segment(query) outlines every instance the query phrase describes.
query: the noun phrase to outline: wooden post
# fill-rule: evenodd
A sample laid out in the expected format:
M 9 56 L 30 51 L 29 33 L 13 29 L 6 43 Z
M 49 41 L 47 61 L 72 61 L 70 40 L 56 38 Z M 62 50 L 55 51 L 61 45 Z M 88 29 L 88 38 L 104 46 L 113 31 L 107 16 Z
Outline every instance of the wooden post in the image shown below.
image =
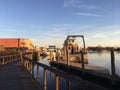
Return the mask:
M 60 59 L 60 54 L 61 53 L 57 52 L 57 63 L 59 63 Z
M 17 55 L 15 55 L 15 62 L 17 59 Z
M 81 58 L 82 70 L 82 74 L 84 78 L 85 69 L 84 62 L 84 55 L 82 50 L 81 52 Z
M 67 90 L 70 90 L 70 81 L 66 80 L 67 86 Z
M 112 85 L 115 85 L 115 80 L 114 82 L 115 74 L 115 61 L 114 50 L 111 50 L 111 68 L 112 80 Z
M 52 51 L 50 51 L 50 61 L 55 61 L 53 60 L 52 59 Z
M 29 65 L 30 67 L 29 63 L 30 61 L 28 59 L 27 64 L 27 70 L 29 70 Z
M 5 58 L 5 64 L 7 64 L 8 63 L 7 58 L 6 56 Z
M 46 77 L 47 79 L 46 74 L 46 68 L 44 68 L 44 77 L 43 86 L 44 90 L 47 90 L 47 80 Z
M 84 53 L 86 53 L 85 44 L 84 36 L 82 36 L 83 40 L 83 41 Z
M 22 54 L 21 52 L 20 55 L 21 65 L 23 63 L 23 59 Z
M 57 74 L 55 79 L 56 81 L 56 89 L 54 90 L 59 90 L 59 76 Z
M 67 50 L 67 65 L 70 66 L 70 59 L 69 50 Z
M 115 59 L 114 54 L 114 50 L 111 50 L 111 71 L 113 78 L 115 75 Z
M 6 64 L 5 63 L 5 57 L 3 57 L 2 60 L 2 65 Z
M 31 61 L 32 65 L 32 75 L 34 78 L 34 63 L 32 62 Z
M 39 67 L 37 63 L 37 69 L 36 76 L 36 80 L 39 81 Z
M 31 72 L 32 70 L 32 63 L 33 62 L 29 61 L 29 70 L 27 71 Z M 24 63 L 24 60 L 23 61 Z M 33 73 L 33 72 L 32 71 L 32 73 Z
M 53 74 L 50 70 L 50 78 L 52 78 Z

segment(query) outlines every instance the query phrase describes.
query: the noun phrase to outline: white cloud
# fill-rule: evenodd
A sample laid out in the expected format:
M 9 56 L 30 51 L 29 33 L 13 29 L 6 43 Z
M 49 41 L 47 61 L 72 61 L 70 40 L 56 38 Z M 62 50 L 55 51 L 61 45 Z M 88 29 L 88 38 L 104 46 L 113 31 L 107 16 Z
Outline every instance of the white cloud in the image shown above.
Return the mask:
M 73 7 L 79 4 L 80 2 L 80 0 L 64 0 L 64 7 Z
M 92 9 L 90 10 L 95 9 L 101 8 L 95 5 L 89 5 L 85 3 L 85 0 L 64 0 L 64 7 L 74 7 L 80 9 Z
M 101 15 L 88 13 L 76 12 L 78 13 L 72 13 L 76 15 L 87 16 L 91 16 L 100 17 Z
M 99 7 L 92 5 L 80 5 L 76 7 L 79 7 L 77 8 L 86 9 L 98 9 Z
M 97 34 L 92 37 L 94 38 L 105 38 L 107 36 L 103 34 Z
M 117 31 L 112 34 L 116 34 L 114 35 L 119 34 L 120 34 L 120 31 Z

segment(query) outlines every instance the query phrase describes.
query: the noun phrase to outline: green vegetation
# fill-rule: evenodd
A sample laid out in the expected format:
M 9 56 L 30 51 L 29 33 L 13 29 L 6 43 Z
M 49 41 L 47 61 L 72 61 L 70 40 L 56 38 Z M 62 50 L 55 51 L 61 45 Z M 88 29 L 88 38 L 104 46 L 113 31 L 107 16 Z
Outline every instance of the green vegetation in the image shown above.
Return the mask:
M 99 46 L 93 47 L 95 46 L 91 46 L 86 48 L 88 49 L 86 50 L 98 51 L 108 50 L 109 52 L 111 50 L 120 51 L 120 47 L 105 47 Z
M 5 52 L 5 49 L 3 45 L 0 45 L 0 53 L 3 52 Z
M 17 49 L 13 48 L 14 49 L 5 49 L 3 45 L 0 45 L 0 55 L 13 54 L 17 53 Z

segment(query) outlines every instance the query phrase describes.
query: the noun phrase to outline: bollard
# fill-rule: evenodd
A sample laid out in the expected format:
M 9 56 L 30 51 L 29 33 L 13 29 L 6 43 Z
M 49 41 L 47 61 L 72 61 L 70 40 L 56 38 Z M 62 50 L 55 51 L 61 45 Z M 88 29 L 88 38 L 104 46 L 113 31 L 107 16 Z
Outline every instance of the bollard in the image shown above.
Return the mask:
M 59 90 L 59 76 L 57 74 L 55 80 L 56 80 L 55 84 L 56 82 L 56 89 L 54 90 Z
M 44 77 L 43 86 L 44 90 L 47 90 L 47 80 L 46 77 L 47 79 L 46 74 L 46 69 L 44 67 Z

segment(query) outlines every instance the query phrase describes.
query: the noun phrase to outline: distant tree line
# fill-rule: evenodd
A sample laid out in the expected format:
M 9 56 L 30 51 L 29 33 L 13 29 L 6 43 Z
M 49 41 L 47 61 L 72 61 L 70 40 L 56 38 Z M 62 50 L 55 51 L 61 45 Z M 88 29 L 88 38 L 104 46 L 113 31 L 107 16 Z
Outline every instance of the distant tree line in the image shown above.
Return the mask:
M 107 50 L 110 51 L 111 50 L 120 51 L 120 47 L 108 47 L 96 46 L 90 46 L 86 48 L 88 49 L 86 50 L 99 51 Z

